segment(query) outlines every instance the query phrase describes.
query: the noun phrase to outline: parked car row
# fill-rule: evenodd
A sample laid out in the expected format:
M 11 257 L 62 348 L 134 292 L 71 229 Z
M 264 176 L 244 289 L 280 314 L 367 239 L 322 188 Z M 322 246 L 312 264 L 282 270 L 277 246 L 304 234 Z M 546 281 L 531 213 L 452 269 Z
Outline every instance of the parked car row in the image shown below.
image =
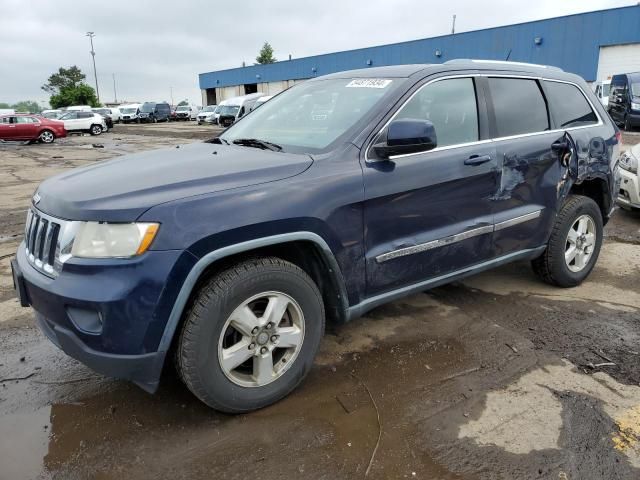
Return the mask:
M 254 110 L 273 97 L 267 96 L 259 92 L 232 98 L 222 101 L 217 105 L 210 105 L 203 108 L 197 117 L 198 124 L 208 123 L 213 124 L 217 124 L 227 128 L 240 118 Z

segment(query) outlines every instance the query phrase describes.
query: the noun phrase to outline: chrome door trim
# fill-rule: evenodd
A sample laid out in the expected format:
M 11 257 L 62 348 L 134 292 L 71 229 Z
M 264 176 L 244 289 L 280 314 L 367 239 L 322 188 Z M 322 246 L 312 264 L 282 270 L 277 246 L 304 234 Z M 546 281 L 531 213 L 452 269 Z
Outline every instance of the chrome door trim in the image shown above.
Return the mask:
M 494 229 L 494 225 L 488 225 L 450 236 L 420 244 L 391 251 L 380 255 L 375 258 L 377 263 L 382 263 L 392 259 L 422 252 L 459 242 L 471 238 L 488 233 L 492 233 Z
M 499 231 L 509 227 L 535 219 L 540 217 L 542 213 L 542 210 L 539 210 L 523 215 L 495 224 L 494 231 Z
M 375 257 L 376 263 L 383 263 L 390 260 L 404 256 L 416 254 L 455 243 L 481 235 L 498 231 L 529 221 L 540 217 L 542 213 L 542 209 L 533 212 L 515 217 L 495 224 L 483 226 L 445 237 L 427 242 L 386 252 Z

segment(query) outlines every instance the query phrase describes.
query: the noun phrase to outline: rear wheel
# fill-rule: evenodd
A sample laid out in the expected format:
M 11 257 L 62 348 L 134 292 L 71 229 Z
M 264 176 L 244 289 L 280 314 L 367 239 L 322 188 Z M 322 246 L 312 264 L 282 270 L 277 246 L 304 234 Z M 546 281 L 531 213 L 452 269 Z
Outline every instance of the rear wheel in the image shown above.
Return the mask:
M 201 401 L 215 409 L 232 413 L 244 412 L 264 407 L 277 401 L 292 391 L 303 379 L 310 370 L 324 330 L 324 308 L 321 295 L 316 285 L 306 273 L 298 267 L 281 259 L 270 257 L 245 261 L 222 272 L 205 283 L 194 298 L 193 306 L 186 316 L 176 351 L 177 368 L 185 384 Z
M 38 140 L 42 143 L 49 144 L 54 142 L 55 138 L 55 136 L 52 131 L 48 130 L 43 130 L 40 134 L 38 138 Z
M 96 136 L 96 135 L 100 135 L 103 131 L 102 127 L 99 125 L 95 124 L 90 127 L 90 134 Z
M 584 196 L 572 195 L 567 200 L 558 214 L 545 252 L 531 263 L 535 272 L 544 282 L 561 287 L 571 287 L 579 285 L 589 275 L 595 264 L 599 255 L 603 237 L 603 223 L 600 208 L 592 199 Z

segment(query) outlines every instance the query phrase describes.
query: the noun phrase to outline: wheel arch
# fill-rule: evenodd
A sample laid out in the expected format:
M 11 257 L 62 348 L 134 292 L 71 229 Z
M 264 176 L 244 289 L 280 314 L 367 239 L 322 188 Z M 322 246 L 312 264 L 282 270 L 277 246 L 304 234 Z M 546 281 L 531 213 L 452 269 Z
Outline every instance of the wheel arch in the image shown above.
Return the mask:
M 603 223 L 606 224 L 613 206 L 608 180 L 600 177 L 595 176 L 593 177 L 587 178 L 578 183 L 575 183 L 571 188 L 569 194 L 583 195 L 592 199 L 598 206 L 602 215 Z
M 191 269 L 179 292 L 168 319 L 158 349 L 166 354 L 170 349 L 189 303 L 200 284 L 221 270 L 243 259 L 260 256 L 275 256 L 291 262 L 303 269 L 316 283 L 322 294 L 326 312 L 329 321 L 340 323 L 347 321 L 348 301 L 344 280 L 338 264 L 329 246 L 321 236 L 312 232 L 292 232 L 247 241 L 217 249 L 201 257 Z

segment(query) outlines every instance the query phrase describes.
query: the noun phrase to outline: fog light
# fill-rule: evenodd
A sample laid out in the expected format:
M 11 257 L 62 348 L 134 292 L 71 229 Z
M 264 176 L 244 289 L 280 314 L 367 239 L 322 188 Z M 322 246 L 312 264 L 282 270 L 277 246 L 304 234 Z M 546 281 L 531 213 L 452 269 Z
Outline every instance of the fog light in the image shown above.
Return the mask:
M 75 327 L 82 332 L 95 335 L 102 333 L 103 325 L 102 318 L 100 312 L 90 309 L 74 307 L 66 307 L 67 315 Z

